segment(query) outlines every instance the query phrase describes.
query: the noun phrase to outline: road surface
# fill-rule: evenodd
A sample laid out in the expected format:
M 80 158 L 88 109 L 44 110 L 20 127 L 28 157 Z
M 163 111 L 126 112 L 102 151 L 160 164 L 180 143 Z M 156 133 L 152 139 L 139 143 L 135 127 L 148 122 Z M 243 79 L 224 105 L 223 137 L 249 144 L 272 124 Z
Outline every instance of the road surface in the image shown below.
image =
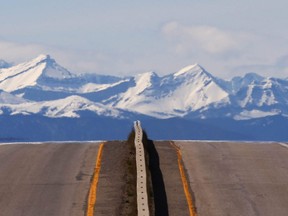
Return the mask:
M 130 183 L 127 180 L 127 159 L 129 155 L 129 150 L 125 142 L 117 141 L 111 141 L 104 144 L 99 181 L 97 188 L 97 195 L 95 207 L 94 215 L 101 216 L 124 216 L 131 215 L 131 211 L 134 210 L 130 208 L 131 204 L 127 196 L 127 182 Z
M 99 143 L 92 143 L 88 144 L 46 144 L 34 145 L 30 144 L 14 145 L 0 145 L 0 216 L 6 216 L 73 216 L 85 215 L 86 207 L 86 200 L 90 185 L 90 181 L 93 174 Z
M 240 216 L 244 215 L 255 216 L 288 216 L 288 148 L 277 144 L 234 143 L 220 142 L 174 142 L 180 149 L 193 203 L 196 208 L 198 216 Z M 34 145 L 30 144 L 16 145 L 0 145 L 0 216 L 76 216 L 86 215 L 87 199 L 95 167 L 95 163 L 100 143 L 70 144 L 65 144 L 46 144 Z M 156 215 L 182 216 L 189 215 L 189 209 L 183 185 L 183 178 L 179 170 L 179 155 L 172 142 L 156 141 L 149 150 L 151 154 L 148 165 L 152 167 L 151 177 L 153 184 Z M 124 142 L 108 142 L 104 144 L 99 177 L 94 215 L 100 216 L 109 215 L 127 215 L 134 210 L 130 209 L 131 203 L 128 184 L 131 178 L 127 178 L 127 158 L 131 153 Z
M 72 216 L 87 216 L 87 211 L 88 196 L 95 171 L 95 164 L 100 143 L 79 143 L 75 144 L 59 143 L 52 143 L 48 144 L 16 144 L 0 145 L 0 216 Z M 124 215 L 131 211 L 127 196 L 126 186 L 127 160 L 129 154 L 129 150 L 124 142 L 105 142 L 104 144 L 100 167 L 100 173 L 96 190 L 96 202 L 94 206 L 94 215 L 100 216 L 105 215 L 115 216 Z
M 278 144 L 271 144 L 208 142 L 175 142 L 181 149 L 185 166 L 189 176 L 190 184 L 195 200 L 195 205 L 199 216 L 229 216 L 227 215 L 240 216 L 246 215 L 253 216 L 269 216 L 273 215 L 282 216 L 288 216 L 288 149 Z
M 189 216 L 189 211 L 186 198 L 184 192 L 184 190 L 182 182 L 178 165 L 178 161 L 176 149 L 172 146 L 170 141 L 155 141 L 154 144 L 156 148 L 159 159 L 159 164 L 160 170 L 157 176 L 159 176 L 162 174 L 165 189 L 167 204 L 167 210 L 165 214 L 161 214 L 166 210 L 165 209 L 161 210 L 157 215 L 182 216 Z M 162 198 L 158 201 L 163 205 L 166 200 Z M 156 186 L 156 190 L 160 188 Z M 163 208 L 166 206 L 159 206 Z

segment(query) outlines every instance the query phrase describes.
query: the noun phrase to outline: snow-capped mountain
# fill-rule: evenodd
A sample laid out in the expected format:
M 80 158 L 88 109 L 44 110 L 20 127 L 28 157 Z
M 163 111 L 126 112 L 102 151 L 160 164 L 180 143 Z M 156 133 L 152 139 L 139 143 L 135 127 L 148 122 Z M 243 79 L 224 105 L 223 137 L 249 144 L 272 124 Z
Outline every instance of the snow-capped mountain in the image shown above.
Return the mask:
M 211 104 L 215 104 L 219 105 L 224 104 L 229 104 L 229 94 L 219 86 L 212 75 L 205 71 L 202 67 L 197 64 L 188 66 L 177 72 L 160 78 L 155 72 L 149 72 L 138 75 L 133 78 L 134 82 L 134 86 L 130 88 L 125 92 L 120 94 L 116 101 L 112 101 L 111 105 L 120 108 L 141 113 L 159 118 L 165 118 L 179 116 L 184 116 L 188 113 L 208 106 Z
M 12 66 L 11 64 L 1 59 L 0 60 L 0 68 L 8 68 Z
M 0 100 L 2 113 L 13 115 L 18 114 L 36 114 L 51 117 L 80 117 L 84 110 L 97 115 L 109 116 L 115 118 L 128 117 L 122 113 L 140 114 L 162 119 L 174 117 L 179 117 L 188 119 L 225 117 L 240 120 L 276 115 L 288 116 L 288 80 L 269 77 L 262 77 L 253 73 L 247 74 L 243 77 L 235 77 L 228 81 L 215 77 L 198 64 L 188 66 L 174 73 L 161 77 L 154 72 L 148 72 L 129 77 L 120 77 L 88 74 L 76 75 L 61 66 L 52 58 L 48 55 L 41 55 L 30 61 L 6 68 L 0 68 Z
M 1 105 L 6 104 L 19 104 L 27 102 L 28 101 L 22 98 L 9 93 L 2 90 L 0 90 L 0 103 Z
M 81 114 L 89 112 L 96 115 L 101 116 L 109 117 L 118 118 L 122 116 L 123 112 L 120 111 L 113 108 L 107 109 L 104 105 L 90 101 L 82 97 L 78 96 L 70 96 L 63 99 L 56 100 L 43 102 L 28 102 L 11 104 L 9 107 L 7 104 L 0 104 L 0 111 L 5 112 L 5 114 L 15 115 L 19 114 L 26 115 L 30 115 L 35 114 L 44 116 L 52 118 L 59 118 L 64 117 L 73 118 L 77 118 L 81 117 Z
M 64 86 L 59 86 L 59 81 L 72 79 L 73 75 L 67 70 L 60 66 L 52 59 L 51 59 L 49 55 L 41 55 L 31 61 L 27 62 L 8 68 L 4 68 L 0 70 L 0 89 L 9 92 L 13 92 L 29 87 L 41 87 L 44 89 L 62 87 Z M 61 83 L 62 85 L 65 83 Z
M 140 119 L 154 139 L 197 139 L 244 140 L 288 140 L 287 130 L 288 124 L 288 79 L 282 79 L 270 77 L 263 77 L 253 73 L 249 73 L 242 77 L 235 77 L 230 80 L 224 80 L 216 77 L 197 64 L 189 65 L 178 71 L 161 77 L 155 72 L 147 72 L 128 77 L 119 77 L 103 75 L 89 74 L 76 75 L 58 64 L 50 55 L 41 55 L 34 59 L 14 66 L 0 62 L 0 140 L 69 140 L 124 139 L 131 129 L 132 121 Z

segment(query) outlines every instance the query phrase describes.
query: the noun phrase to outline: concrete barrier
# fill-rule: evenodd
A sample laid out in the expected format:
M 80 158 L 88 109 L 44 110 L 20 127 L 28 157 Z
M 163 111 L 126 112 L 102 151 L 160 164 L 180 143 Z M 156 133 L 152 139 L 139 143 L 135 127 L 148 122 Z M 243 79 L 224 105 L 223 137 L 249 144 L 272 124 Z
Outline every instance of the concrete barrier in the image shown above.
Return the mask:
M 143 132 L 141 126 L 140 121 L 135 121 L 134 123 L 135 137 L 136 158 L 137 179 L 137 204 L 138 216 L 149 216 L 149 208 L 147 190 L 147 177 L 146 172 L 145 155 L 143 143 L 142 144 Z

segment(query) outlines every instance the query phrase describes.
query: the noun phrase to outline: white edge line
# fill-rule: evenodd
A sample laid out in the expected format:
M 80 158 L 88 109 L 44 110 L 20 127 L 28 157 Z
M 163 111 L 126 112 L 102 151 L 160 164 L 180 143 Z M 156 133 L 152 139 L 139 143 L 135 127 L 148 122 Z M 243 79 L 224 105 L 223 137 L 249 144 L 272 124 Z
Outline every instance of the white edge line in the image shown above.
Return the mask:
M 284 147 L 288 148 L 288 144 L 284 143 L 277 143 L 280 145 Z
M 172 140 L 170 141 L 177 142 L 193 142 L 208 143 L 206 142 L 213 143 L 237 143 L 242 144 L 240 143 L 247 144 L 273 144 L 278 143 L 280 142 L 274 141 L 244 141 L 238 140 L 240 141 L 234 140 L 229 141 L 231 140 Z M 162 141 L 166 141 L 168 140 L 164 140 Z
M 94 141 L 51 141 L 35 142 L 6 142 L 0 143 L 0 147 L 2 145 L 21 145 L 30 144 L 34 145 L 49 144 L 75 144 L 73 143 L 78 144 L 85 144 L 94 143 L 98 143 L 107 142 L 103 140 L 96 140 Z

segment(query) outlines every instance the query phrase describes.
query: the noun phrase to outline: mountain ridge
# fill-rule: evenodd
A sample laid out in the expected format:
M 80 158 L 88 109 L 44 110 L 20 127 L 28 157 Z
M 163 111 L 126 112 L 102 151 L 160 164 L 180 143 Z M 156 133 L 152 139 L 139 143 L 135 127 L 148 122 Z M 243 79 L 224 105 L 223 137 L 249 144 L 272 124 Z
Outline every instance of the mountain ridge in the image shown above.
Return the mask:
M 288 141 L 287 129 L 288 123 L 288 79 L 264 77 L 254 73 L 249 73 L 241 77 L 234 77 L 229 80 L 224 80 L 213 75 L 198 64 L 189 65 L 175 72 L 160 77 L 154 70 L 132 76 L 122 77 L 93 74 L 74 74 L 60 65 L 50 55 L 41 55 L 29 61 L 0 69 L 0 141 L 37 141 L 66 140 L 125 139 L 126 134 L 130 132 L 134 120 L 140 120 L 153 139 L 183 139 L 246 140 L 273 140 Z
M 49 55 L 41 55 L 29 61 L 7 68 L 0 68 L 0 90 L 8 93 L 15 97 L 19 98 L 19 103 L 52 101 L 74 96 L 82 97 L 88 101 L 101 104 L 107 110 L 125 110 L 125 112 L 137 113 L 161 119 L 176 117 L 189 118 L 201 118 L 222 117 L 233 118 L 237 120 L 245 113 L 245 119 L 262 117 L 269 116 L 273 114 L 287 116 L 288 114 L 288 81 L 284 79 L 268 77 L 263 77 L 255 73 L 248 73 L 242 77 L 234 77 L 229 81 L 218 78 L 214 76 L 198 64 L 193 64 L 185 67 L 173 73 L 160 77 L 153 71 L 143 73 L 128 77 L 121 77 L 102 75 L 91 75 L 87 74 L 75 75 L 60 65 Z M 6 108 L 10 102 L 6 100 Z

